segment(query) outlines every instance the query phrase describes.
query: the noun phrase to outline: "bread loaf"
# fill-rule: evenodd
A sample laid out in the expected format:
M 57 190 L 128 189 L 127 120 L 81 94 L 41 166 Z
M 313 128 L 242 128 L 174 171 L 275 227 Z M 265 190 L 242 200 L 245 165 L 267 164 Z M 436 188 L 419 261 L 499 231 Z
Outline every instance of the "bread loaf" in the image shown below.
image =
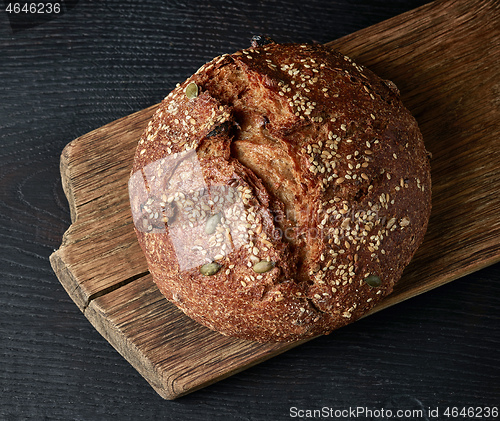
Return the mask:
M 431 185 L 429 161 L 417 123 L 401 102 L 397 88 L 345 56 L 320 45 L 269 43 L 218 57 L 203 66 L 163 100 L 139 141 L 129 182 L 130 201 L 137 236 L 155 282 L 165 297 L 198 322 L 223 334 L 256 341 L 293 341 L 328 333 L 359 318 L 389 294 L 422 241 L 431 210 Z

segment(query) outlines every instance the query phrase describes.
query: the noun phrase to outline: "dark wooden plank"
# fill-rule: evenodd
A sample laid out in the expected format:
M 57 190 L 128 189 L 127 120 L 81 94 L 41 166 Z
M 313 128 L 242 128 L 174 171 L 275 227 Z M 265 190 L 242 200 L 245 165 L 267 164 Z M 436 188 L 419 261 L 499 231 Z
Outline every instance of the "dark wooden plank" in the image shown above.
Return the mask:
M 16 34 L 9 32 L 7 13 L 0 13 L 0 77 L 0 233 L 2 246 L 0 275 L 0 420 L 31 420 L 163 420 L 290 420 L 289 407 L 342 409 L 361 405 L 370 408 L 430 408 L 453 406 L 497 405 L 500 394 L 500 365 L 495 355 L 500 346 L 500 263 L 484 269 L 367 318 L 325 337 L 316 339 L 215 384 L 174 401 L 164 402 L 141 376 L 97 332 L 69 298 L 49 266 L 48 255 L 61 244 L 61 237 L 71 223 L 67 201 L 61 188 L 58 157 L 68 141 L 120 117 L 159 101 L 163 95 L 211 56 L 248 46 L 250 34 L 266 33 L 282 41 L 329 41 L 423 4 L 426 0 L 349 1 L 300 0 L 260 2 L 245 0 L 162 1 L 110 0 L 103 2 L 79 2 L 73 10 L 50 22 Z

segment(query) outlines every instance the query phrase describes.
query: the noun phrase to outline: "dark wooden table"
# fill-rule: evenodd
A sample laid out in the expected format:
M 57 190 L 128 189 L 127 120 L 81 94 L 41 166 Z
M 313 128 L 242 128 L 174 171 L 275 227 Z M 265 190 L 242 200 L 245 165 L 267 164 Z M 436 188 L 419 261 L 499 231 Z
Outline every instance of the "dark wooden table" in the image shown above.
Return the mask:
M 9 2 L 2 3 L 0 20 L 0 212 L 1 263 L 0 268 L 0 420 L 264 420 L 307 419 L 402 419 L 406 420 L 487 418 L 487 408 L 500 407 L 500 365 L 497 353 L 500 343 L 500 264 L 496 264 L 362 320 L 327 337 L 316 339 L 266 362 L 175 401 L 162 400 L 143 378 L 98 334 L 67 295 L 52 271 L 47 257 L 59 246 L 64 232 L 70 224 L 69 209 L 60 183 L 59 156 L 64 146 L 73 139 L 111 121 L 159 102 L 173 87 L 214 56 L 246 47 L 253 34 L 269 34 L 279 42 L 293 41 L 325 43 L 426 3 L 422 0 L 346 1 L 181 1 L 80 1 L 61 1 L 61 13 L 11 15 L 4 11 Z

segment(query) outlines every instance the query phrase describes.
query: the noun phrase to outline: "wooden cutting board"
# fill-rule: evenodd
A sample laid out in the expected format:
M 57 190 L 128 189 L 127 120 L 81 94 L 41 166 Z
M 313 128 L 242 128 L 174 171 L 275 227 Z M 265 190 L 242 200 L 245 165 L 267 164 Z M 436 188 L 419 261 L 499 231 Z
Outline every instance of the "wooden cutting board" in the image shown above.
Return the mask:
M 328 44 L 367 66 L 383 77 L 394 81 L 402 93 L 403 100 L 419 122 L 427 149 L 432 152 L 433 210 L 425 240 L 392 294 L 373 311 L 377 311 L 429 290 L 500 260 L 500 76 L 500 6 L 497 1 L 436 1 Z M 99 332 L 138 370 L 162 397 L 172 399 L 205 386 L 283 352 L 300 344 L 261 344 L 224 337 L 193 322 L 162 297 L 153 282 L 134 234 L 128 199 L 127 184 L 136 143 L 157 104 L 79 137 L 66 146 L 61 157 L 62 182 L 71 210 L 72 223 L 63 238 L 62 245 L 50 258 L 53 269 L 69 295 Z

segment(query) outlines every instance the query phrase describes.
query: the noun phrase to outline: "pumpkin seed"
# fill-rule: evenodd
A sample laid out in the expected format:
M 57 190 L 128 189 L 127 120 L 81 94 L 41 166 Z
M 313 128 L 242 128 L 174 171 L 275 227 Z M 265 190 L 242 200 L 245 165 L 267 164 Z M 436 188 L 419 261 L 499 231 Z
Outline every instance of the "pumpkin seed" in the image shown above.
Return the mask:
M 215 233 L 218 224 L 221 222 L 222 215 L 219 211 L 219 213 L 213 215 L 208 218 L 206 222 L 205 229 L 205 233 L 208 235 Z
M 253 266 L 253 270 L 257 273 L 264 273 L 269 271 L 274 268 L 275 264 L 276 263 L 265 260 L 261 260 Z
M 382 283 L 380 277 L 376 275 L 369 275 L 363 280 L 371 287 L 379 287 L 381 284 Z
M 200 267 L 200 273 L 206 276 L 211 276 L 215 274 L 220 270 L 221 266 L 221 265 L 215 262 L 211 262 L 204 265 Z
M 197 97 L 198 95 L 199 90 L 197 85 L 193 82 L 190 82 L 185 89 L 185 93 L 188 99 L 192 99 Z

